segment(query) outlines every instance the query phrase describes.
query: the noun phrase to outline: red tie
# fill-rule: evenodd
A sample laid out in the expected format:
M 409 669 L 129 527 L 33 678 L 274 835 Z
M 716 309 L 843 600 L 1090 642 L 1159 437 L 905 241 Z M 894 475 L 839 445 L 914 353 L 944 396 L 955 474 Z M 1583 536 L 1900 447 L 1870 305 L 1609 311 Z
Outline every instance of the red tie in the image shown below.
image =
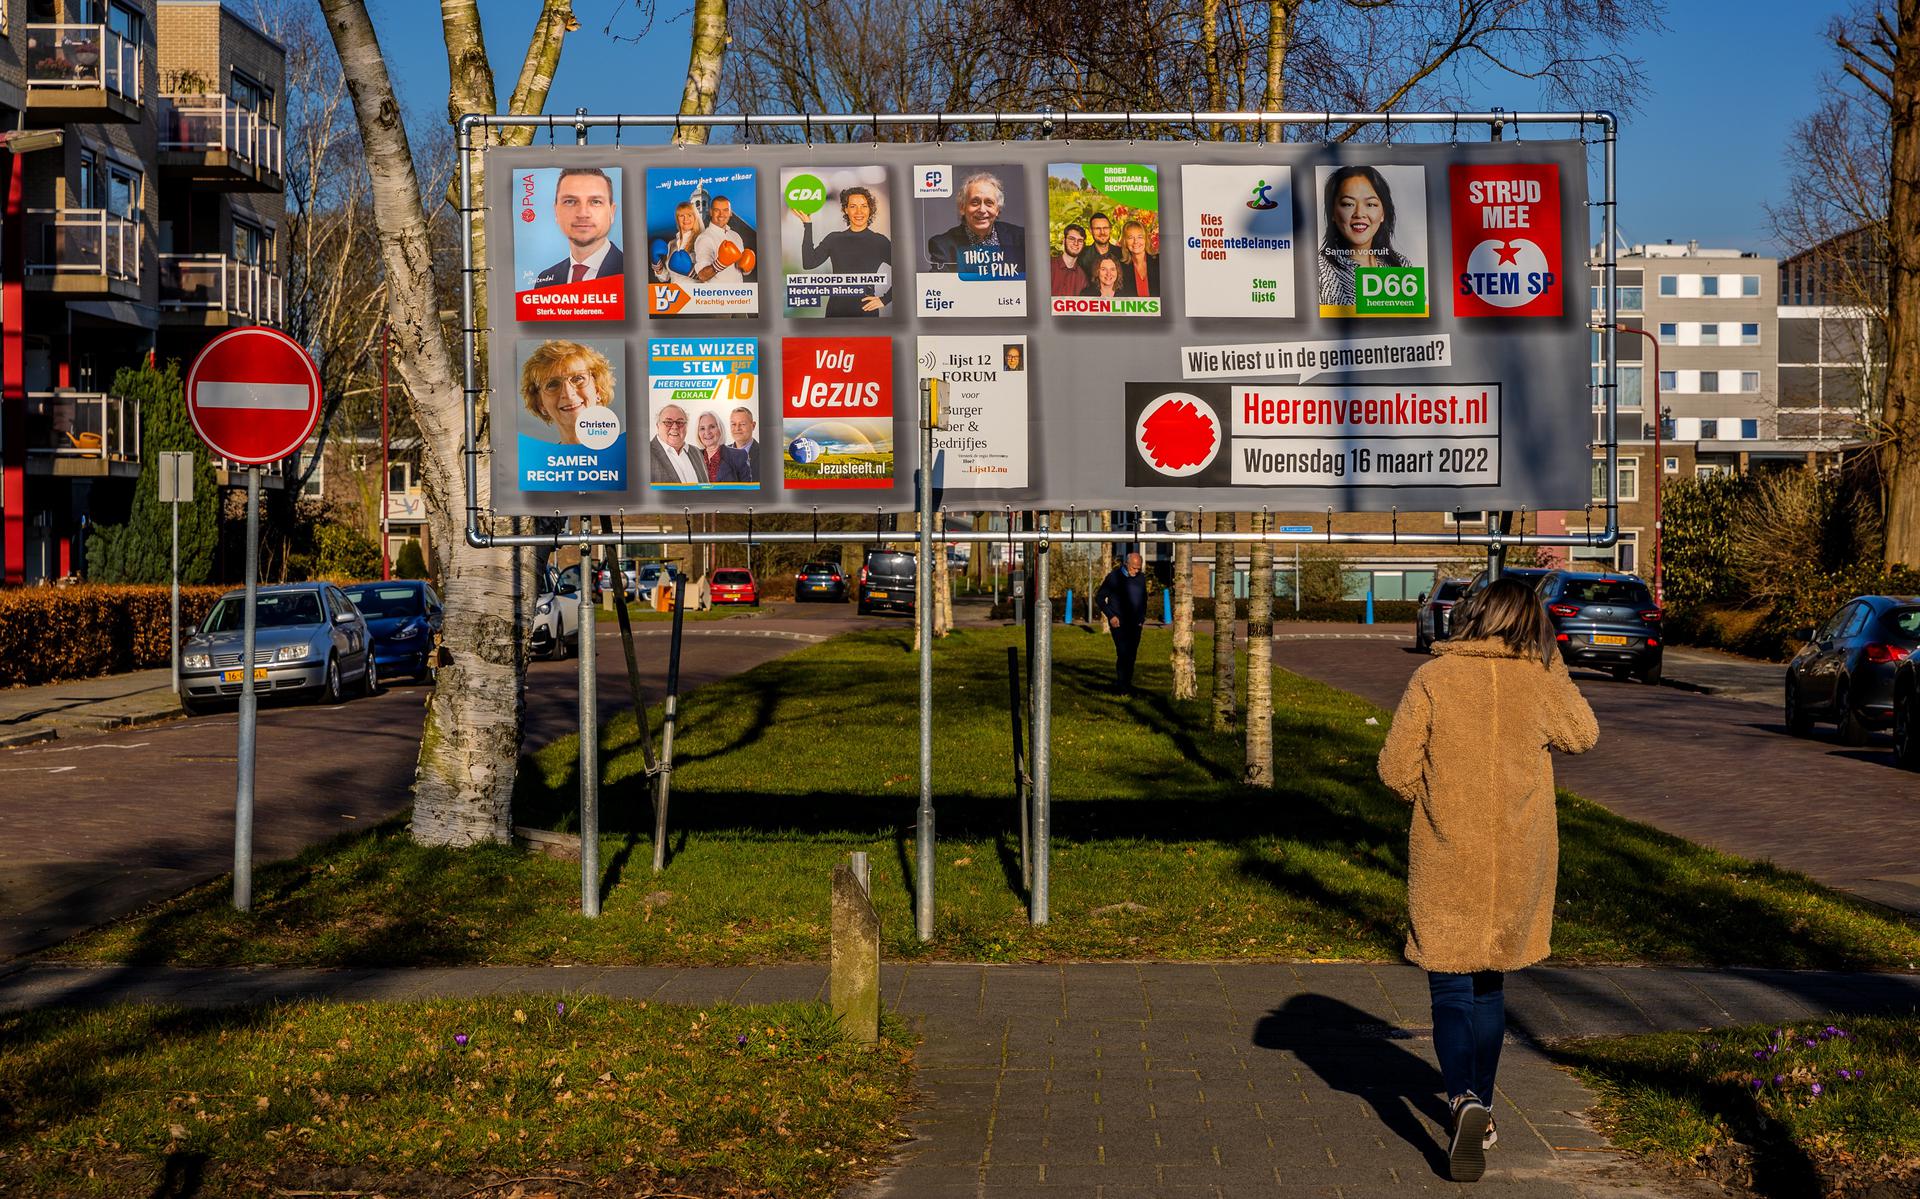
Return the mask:
M 586 263 L 579 262 L 574 262 L 571 266 L 571 274 L 570 283 L 578 283 L 584 280 L 588 268 Z

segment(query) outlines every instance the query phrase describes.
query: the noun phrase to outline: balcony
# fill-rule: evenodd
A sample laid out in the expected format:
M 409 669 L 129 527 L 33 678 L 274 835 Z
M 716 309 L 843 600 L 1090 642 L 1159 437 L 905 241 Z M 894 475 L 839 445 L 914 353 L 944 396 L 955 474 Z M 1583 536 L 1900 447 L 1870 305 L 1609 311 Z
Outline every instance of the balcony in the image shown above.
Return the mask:
M 283 135 L 279 127 L 221 95 L 161 96 L 159 151 L 162 170 L 214 190 L 278 192 L 283 189 Z
M 26 116 L 35 125 L 54 125 L 72 122 L 99 123 L 137 123 L 142 119 L 144 54 L 142 45 L 129 41 L 102 24 L 28 23 Z
M 38 473 L 74 476 L 138 476 L 141 450 L 141 420 L 139 400 L 109 394 L 61 390 L 50 392 L 29 392 L 27 398 L 27 442 L 29 458 Z
M 139 299 L 144 228 L 141 222 L 98 209 L 27 209 L 30 253 L 26 265 L 28 287 L 36 290 L 72 294 L 107 295 L 130 299 Z
M 158 256 L 159 299 L 164 319 L 171 325 L 214 328 L 255 324 L 279 325 L 283 318 L 283 282 L 272 267 L 245 263 L 226 255 L 162 254 Z

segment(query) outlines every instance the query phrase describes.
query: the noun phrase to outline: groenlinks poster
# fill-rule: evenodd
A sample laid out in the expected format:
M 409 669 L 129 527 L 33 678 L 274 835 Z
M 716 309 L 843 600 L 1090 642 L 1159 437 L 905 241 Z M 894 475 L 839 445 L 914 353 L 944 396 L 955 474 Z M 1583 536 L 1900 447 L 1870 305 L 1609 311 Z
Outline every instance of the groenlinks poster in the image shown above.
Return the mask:
M 689 337 L 649 339 L 648 379 L 649 461 L 648 488 L 658 491 L 758 491 L 760 484 L 754 433 L 760 423 L 758 341 L 754 338 Z
M 1027 315 L 1028 256 L 1025 169 L 1017 164 L 931 164 L 913 166 L 913 192 L 919 229 L 916 313 L 923 317 L 1022 317 Z
M 895 469 L 892 340 L 886 337 L 785 338 L 782 349 L 782 425 L 784 485 L 790 489 L 887 489 L 893 486 Z
M 918 380 L 939 379 L 941 427 L 933 432 L 933 486 L 948 490 L 1018 488 L 1029 484 L 1029 374 L 1025 334 L 968 336 L 920 336 L 917 346 Z
M 648 316 L 655 318 L 738 315 L 749 316 L 759 313 L 757 203 L 757 169 L 752 167 L 674 167 L 649 167 L 646 171 L 646 219 L 649 257 Z
M 1055 316 L 1148 317 L 1161 315 L 1161 285 L 1158 169 L 1143 164 L 1051 163 L 1047 179 L 1051 311 Z
M 512 233 L 516 321 L 527 322 L 598 320 L 620 321 L 625 319 L 625 270 L 619 214 L 623 172 L 616 166 L 528 168 L 515 173 Z
M 842 167 L 792 167 L 780 169 L 782 265 L 784 280 L 784 314 L 790 318 L 838 317 L 877 318 L 888 314 L 894 301 L 893 278 L 894 245 L 891 194 L 885 167 L 871 165 Z
M 1181 236 L 1185 266 L 1184 301 L 1188 315 L 1207 317 L 1292 317 L 1295 313 L 1293 198 L 1290 168 L 1277 164 L 1230 166 L 1188 164 L 1181 168 L 1182 221 Z
M 618 492 L 627 488 L 624 401 L 620 375 L 625 349 L 620 339 L 521 338 L 515 346 L 519 402 L 517 410 L 517 472 L 521 491 Z

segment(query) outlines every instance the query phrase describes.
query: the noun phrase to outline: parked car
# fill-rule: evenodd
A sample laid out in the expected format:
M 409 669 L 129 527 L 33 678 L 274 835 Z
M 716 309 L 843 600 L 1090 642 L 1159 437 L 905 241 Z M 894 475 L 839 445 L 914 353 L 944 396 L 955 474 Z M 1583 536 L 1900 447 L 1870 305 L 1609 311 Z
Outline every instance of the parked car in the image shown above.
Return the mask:
M 622 580 L 623 588 L 629 596 L 637 595 L 636 589 L 639 567 L 638 561 L 633 558 L 620 558 L 618 562 Z M 603 565 L 596 570 L 596 590 L 607 591 L 612 589 L 612 576 L 608 568 Z
M 642 602 L 652 603 L 656 586 L 663 577 L 678 579 L 682 574 L 668 563 L 656 561 L 642 564 L 635 578 L 634 591 Z
M 1502 573 L 1502 577 L 1516 579 L 1536 588 L 1552 571 L 1542 568 L 1505 568 Z M 1488 573 L 1483 569 L 1470 581 L 1465 598 L 1456 601 L 1456 605 L 1464 602 L 1484 589 L 1489 581 Z
M 1906 769 L 1920 771 L 1920 653 L 1910 652 L 1907 658 L 1897 664 L 1895 670 L 1893 710 L 1893 735 L 1896 764 Z
M 857 611 L 864 616 L 879 608 L 890 608 L 912 612 L 915 606 L 916 588 L 916 555 L 907 552 L 891 550 L 872 550 L 867 552 L 860 574 L 857 596 Z
M 1467 593 L 1468 581 L 1459 579 L 1443 579 L 1437 581 L 1432 591 L 1421 595 L 1416 616 L 1416 650 L 1427 652 L 1435 641 L 1446 640 L 1450 633 L 1452 608 Z
M 795 576 L 795 601 L 824 600 L 838 603 L 845 602 L 847 595 L 847 585 L 845 575 L 839 562 L 816 561 L 806 563 Z
M 338 702 L 350 687 L 361 695 L 378 690 L 378 669 L 366 619 L 339 587 L 326 583 L 300 583 L 259 587 L 255 602 L 254 684 L 257 694 L 305 693 L 328 702 Z M 222 597 L 182 645 L 181 703 L 189 715 L 204 711 L 217 701 L 239 697 L 243 684 L 245 591 L 237 588 Z
M 579 650 L 579 603 L 580 569 L 577 564 L 560 571 L 548 566 L 535 602 L 534 617 L 529 631 L 528 650 L 534 657 L 559 659 Z
M 1852 745 L 1865 741 L 1868 730 L 1894 723 L 1896 667 L 1911 660 L 1920 643 L 1920 596 L 1859 596 L 1845 604 L 1822 626 L 1817 629 L 1787 667 L 1785 682 L 1785 724 L 1795 736 L 1809 735 L 1816 720 L 1836 723 L 1842 742 Z
M 1663 657 L 1662 613 L 1644 580 L 1629 574 L 1559 571 L 1548 572 L 1536 587 L 1551 619 L 1566 664 L 1610 671 L 1618 679 L 1634 678 L 1645 684 L 1657 684 L 1661 678 Z
M 379 676 L 392 679 L 406 674 L 419 682 L 431 677 L 442 625 L 443 605 L 430 584 L 416 579 L 358 583 L 342 589 L 367 621 Z
M 749 568 L 716 568 L 711 578 L 709 588 L 710 602 L 716 605 L 724 603 L 743 603 L 758 607 L 760 600 L 757 579 Z

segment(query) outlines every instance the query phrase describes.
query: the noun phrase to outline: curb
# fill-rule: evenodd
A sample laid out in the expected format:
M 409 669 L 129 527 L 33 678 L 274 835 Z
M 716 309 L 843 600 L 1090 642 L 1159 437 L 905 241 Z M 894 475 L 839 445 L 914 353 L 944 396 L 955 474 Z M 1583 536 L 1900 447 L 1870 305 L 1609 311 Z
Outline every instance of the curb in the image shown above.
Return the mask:
M 40 725 L 31 725 L 0 733 L 0 748 L 13 748 L 31 745 L 53 740 L 57 738 L 57 730 L 50 726 Z

